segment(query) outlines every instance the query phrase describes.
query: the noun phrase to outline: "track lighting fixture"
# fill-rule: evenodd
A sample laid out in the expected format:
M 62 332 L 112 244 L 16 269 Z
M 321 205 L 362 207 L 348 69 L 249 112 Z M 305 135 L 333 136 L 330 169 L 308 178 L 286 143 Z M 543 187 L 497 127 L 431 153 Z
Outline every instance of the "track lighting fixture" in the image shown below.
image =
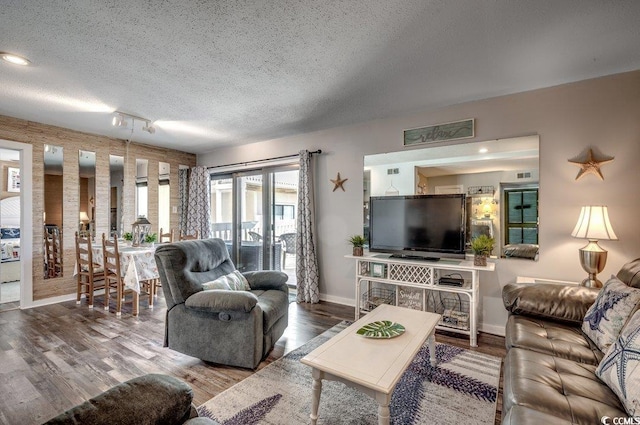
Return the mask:
M 142 130 L 145 131 L 149 132 L 150 134 L 154 134 L 156 130 L 154 126 L 152 125 L 150 121 L 146 121 L 146 125 L 144 126 L 143 126 Z
M 114 114 L 115 114 L 112 120 L 112 125 L 116 127 L 126 128 L 130 119 L 132 126 L 132 133 L 135 126 L 135 120 L 145 123 L 142 130 L 147 132 L 151 134 L 155 133 L 156 129 L 153 125 L 152 121 L 142 117 L 118 111 L 115 111 Z
M 127 126 L 127 122 L 123 114 L 121 113 L 116 113 L 118 114 L 114 116 L 112 120 L 112 125 L 116 127 L 121 127 L 126 128 Z

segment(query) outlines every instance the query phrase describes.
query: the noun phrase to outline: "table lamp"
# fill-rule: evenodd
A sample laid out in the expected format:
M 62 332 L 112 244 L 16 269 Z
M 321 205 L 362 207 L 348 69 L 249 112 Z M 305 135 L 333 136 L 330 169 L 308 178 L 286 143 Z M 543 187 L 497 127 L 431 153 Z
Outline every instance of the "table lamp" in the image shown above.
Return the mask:
M 579 250 L 581 264 L 584 270 L 588 273 L 588 277 L 581 282 L 581 286 L 594 287 L 598 288 L 602 286 L 602 282 L 597 279 L 596 275 L 604 269 L 607 257 L 607 251 L 601 248 L 598 244 L 598 240 L 618 240 L 611 226 L 608 215 L 608 211 L 606 206 L 583 206 L 577 223 L 571 235 L 576 238 L 581 238 L 588 239 L 589 243 Z
M 80 214 L 80 224 L 79 222 L 80 228 L 80 232 L 82 236 L 84 236 L 84 232 L 89 229 L 88 228 L 88 224 L 90 220 L 88 216 L 87 212 L 81 211 Z

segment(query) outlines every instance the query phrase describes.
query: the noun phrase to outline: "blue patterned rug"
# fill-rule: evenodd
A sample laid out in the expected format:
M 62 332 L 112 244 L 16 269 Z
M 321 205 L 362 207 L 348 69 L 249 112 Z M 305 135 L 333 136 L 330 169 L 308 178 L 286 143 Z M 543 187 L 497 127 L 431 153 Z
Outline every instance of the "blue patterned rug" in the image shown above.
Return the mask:
M 396 386 L 390 407 L 392 424 L 399 425 L 432 424 L 494 424 L 501 362 L 499 358 L 443 344 L 436 344 L 437 367 L 431 367 L 429 360 L 429 350 L 426 343 Z M 224 425 L 270 424 L 274 425 L 310 423 L 312 377 L 310 368 L 298 362 L 305 355 L 345 328 L 343 322 L 278 360 L 198 407 L 199 415 L 211 417 Z M 371 398 L 338 382 L 323 381 L 318 424 L 345 424 L 360 425 L 377 424 L 377 405 Z

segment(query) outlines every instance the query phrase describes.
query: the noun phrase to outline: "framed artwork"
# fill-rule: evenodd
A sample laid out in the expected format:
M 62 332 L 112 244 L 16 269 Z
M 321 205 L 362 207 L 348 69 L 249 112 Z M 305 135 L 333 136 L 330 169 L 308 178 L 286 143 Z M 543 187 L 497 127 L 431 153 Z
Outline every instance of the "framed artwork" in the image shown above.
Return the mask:
M 20 168 L 7 167 L 7 192 L 20 192 Z

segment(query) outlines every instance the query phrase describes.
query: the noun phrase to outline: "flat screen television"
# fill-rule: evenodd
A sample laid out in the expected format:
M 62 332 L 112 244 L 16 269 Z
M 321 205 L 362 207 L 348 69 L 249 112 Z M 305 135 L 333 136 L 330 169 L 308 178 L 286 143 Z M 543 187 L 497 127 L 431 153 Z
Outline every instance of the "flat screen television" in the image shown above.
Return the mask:
M 369 250 L 375 252 L 384 252 L 398 254 L 409 254 L 434 257 L 463 257 L 465 252 L 465 194 L 452 194 L 450 195 L 388 196 L 370 197 Z

